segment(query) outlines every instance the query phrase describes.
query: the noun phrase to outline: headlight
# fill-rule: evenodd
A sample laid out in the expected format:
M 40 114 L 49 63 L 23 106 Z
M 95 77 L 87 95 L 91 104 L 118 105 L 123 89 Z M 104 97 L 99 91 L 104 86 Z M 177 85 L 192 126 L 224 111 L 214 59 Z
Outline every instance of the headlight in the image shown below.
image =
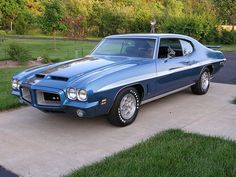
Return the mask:
M 20 85 L 23 83 L 20 81 L 18 81 L 17 89 L 20 90 Z
M 77 90 L 77 99 L 80 101 L 87 101 L 87 92 L 85 90 L 81 89 L 82 90 Z
M 20 87 L 21 81 L 15 79 L 13 80 L 12 81 L 12 88 L 14 89 L 18 89 L 19 91 Z
M 77 95 L 76 94 L 76 89 L 72 88 L 68 88 L 67 91 L 67 97 L 72 100 L 76 100 Z

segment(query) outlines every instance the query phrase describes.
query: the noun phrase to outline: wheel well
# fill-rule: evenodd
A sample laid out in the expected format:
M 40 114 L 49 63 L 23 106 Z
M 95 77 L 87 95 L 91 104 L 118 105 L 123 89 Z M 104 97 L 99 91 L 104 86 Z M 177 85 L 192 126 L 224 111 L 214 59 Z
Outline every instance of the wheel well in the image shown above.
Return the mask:
M 213 72 L 213 67 L 214 66 L 210 65 L 206 67 L 209 69 L 211 75 Z
M 135 88 L 138 92 L 140 97 L 140 100 L 141 102 L 144 96 L 144 89 L 142 85 L 140 84 L 133 84 L 135 85 L 130 85 L 126 87 L 125 87 L 120 90 L 119 91 L 116 95 L 113 101 L 113 105 L 114 103 L 114 102 L 117 96 L 120 92 L 122 90 L 126 88 L 131 87 Z M 109 111 L 109 113 L 111 109 L 110 107 Z
M 132 85 L 129 87 L 133 87 L 138 91 L 140 98 L 140 100 L 142 100 L 144 96 L 144 89 L 142 85 L 140 84 L 135 84 L 137 85 Z

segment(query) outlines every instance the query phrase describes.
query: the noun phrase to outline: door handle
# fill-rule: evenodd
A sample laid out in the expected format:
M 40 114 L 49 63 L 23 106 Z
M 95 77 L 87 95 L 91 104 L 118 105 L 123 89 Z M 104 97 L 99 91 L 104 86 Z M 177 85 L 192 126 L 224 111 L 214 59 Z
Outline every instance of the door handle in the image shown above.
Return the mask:
M 190 65 L 192 63 L 189 61 L 183 61 L 185 62 L 181 62 L 186 65 Z
M 175 68 L 171 68 L 168 70 L 173 70 L 178 69 L 183 67 L 173 67 Z

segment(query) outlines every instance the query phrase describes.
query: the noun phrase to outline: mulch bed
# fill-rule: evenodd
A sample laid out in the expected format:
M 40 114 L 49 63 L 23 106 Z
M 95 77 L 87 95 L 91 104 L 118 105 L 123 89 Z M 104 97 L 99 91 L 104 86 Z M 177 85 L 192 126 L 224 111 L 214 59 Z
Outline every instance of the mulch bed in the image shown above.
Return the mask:
M 34 66 L 42 64 L 42 62 L 40 61 L 35 60 L 31 60 L 25 63 L 20 63 L 16 61 L 8 60 L 2 60 L 4 61 L 0 61 L 0 69 L 3 68 L 7 68 L 18 67 L 23 66 L 27 66 L 31 67 L 29 66 Z

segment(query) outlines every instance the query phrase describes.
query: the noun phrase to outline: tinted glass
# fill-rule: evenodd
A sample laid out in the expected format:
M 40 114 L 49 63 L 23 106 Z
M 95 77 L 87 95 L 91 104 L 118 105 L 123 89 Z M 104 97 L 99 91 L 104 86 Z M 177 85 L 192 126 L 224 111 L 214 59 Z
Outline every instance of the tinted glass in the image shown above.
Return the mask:
M 95 55 L 100 55 L 119 56 L 136 57 L 149 58 L 153 58 L 153 56 L 155 45 L 156 40 L 154 39 L 150 39 L 130 38 L 118 38 L 114 39 L 110 38 L 111 39 L 105 39 L 95 50 L 92 54 Z
M 183 56 L 182 47 L 180 42 L 179 39 L 169 38 L 164 38 L 166 39 L 161 39 L 160 44 L 158 58 L 163 58 L 174 57 L 178 57 Z

